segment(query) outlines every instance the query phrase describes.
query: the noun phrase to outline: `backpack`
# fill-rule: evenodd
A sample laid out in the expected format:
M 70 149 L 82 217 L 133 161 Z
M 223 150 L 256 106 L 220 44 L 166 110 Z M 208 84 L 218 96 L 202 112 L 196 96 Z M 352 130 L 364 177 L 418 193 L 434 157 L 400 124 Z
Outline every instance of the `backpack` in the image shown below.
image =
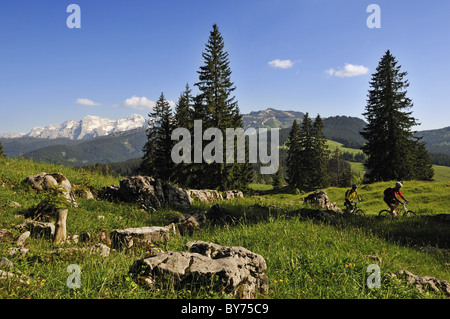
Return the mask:
M 394 191 L 393 187 L 388 187 L 388 188 L 384 190 L 384 198 L 385 200 L 389 200 L 393 198 L 394 196 Z

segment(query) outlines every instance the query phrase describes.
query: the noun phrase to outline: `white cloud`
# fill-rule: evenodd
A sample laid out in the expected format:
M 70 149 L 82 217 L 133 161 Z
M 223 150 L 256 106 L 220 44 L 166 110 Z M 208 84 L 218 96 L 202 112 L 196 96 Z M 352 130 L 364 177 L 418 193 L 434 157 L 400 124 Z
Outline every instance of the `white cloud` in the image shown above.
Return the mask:
M 355 65 L 347 63 L 346 63 L 343 69 L 336 70 L 333 68 L 331 68 L 325 71 L 329 76 L 346 77 L 352 77 L 357 76 L 364 75 L 369 73 L 369 69 L 366 67 L 362 65 Z
M 148 98 L 144 96 L 145 97 L 132 96 L 134 97 L 129 98 L 122 102 L 120 106 L 131 108 L 137 110 L 143 111 L 147 110 L 151 110 L 156 106 L 156 102 L 148 99 Z M 169 106 L 172 108 L 176 107 L 175 106 L 175 102 L 168 100 Z M 114 105 L 114 107 L 119 107 L 119 105 Z
M 276 59 L 269 62 L 268 61 L 268 65 L 274 68 L 287 69 L 291 68 L 294 64 L 298 62 L 299 61 L 293 61 L 288 59 L 286 60 L 285 60 Z
M 84 98 L 78 98 L 75 103 L 83 105 L 92 106 L 97 106 L 101 104 L 99 103 L 97 103 L 91 100 Z

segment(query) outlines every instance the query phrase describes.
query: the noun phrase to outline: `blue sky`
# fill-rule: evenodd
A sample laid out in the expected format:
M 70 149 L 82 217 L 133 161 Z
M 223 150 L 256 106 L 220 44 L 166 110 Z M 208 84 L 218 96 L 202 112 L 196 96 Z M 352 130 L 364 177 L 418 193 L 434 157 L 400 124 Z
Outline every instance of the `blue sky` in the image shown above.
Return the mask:
M 202 54 L 213 24 L 217 23 L 225 42 L 225 48 L 229 53 L 232 78 L 237 88 L 235 92 L 242 113 L 269 108 L 300 111 L 324 117 L 342 115 L 363 117 L 370 77 L 384 53 L 389 49 L 402 66 L 410 83 L 407 95 L 414 101 L 413 114 L 421 124 L 419 130 L 442 128 L 450 125 L 450 64 L 448 60 L 450 56 L 450 1 L 310 0 L 238 0 L 166 0 L 162 1 L 50 0 L 1 0 L 0 6 L 0 132 L 29 132 L 32 127 L 60 123 L 68 119 L 79 120 L 88 114 L 116 119 L 136 112 L 145 116 L 162 91 L 168 100 L 176 101 L 187 83 L 196 91 L 197 72 L 203 63 Z M 81 28 L 68 28 L 66 22 L 70 14 L 65 10 L 72 2 L 81 8 Z M 370 14 L 365 8 L 372 3 L 380 5 L 381 28 L 368 28 L 366 21 Z

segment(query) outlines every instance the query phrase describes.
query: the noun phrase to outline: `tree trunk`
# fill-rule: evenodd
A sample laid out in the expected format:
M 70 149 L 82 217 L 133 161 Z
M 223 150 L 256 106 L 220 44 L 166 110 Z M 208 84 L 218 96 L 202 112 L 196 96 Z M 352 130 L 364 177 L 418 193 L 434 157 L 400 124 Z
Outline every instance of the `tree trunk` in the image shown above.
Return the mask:
M 55 233 L 54 242 L 56 243 L 60 243 L 65 241 L 66 239 L 66 222 L 68 211 L 67 209 L 63 210 L 59 210 L 57 213 L 57 219 L 55 227 Z

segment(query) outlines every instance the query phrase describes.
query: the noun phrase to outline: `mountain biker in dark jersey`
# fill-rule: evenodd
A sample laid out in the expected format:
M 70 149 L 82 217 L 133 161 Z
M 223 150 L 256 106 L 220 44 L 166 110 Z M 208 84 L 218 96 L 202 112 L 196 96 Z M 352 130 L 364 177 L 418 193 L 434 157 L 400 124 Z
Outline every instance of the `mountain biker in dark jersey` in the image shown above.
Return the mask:
M 396 182 L 396 183 L 395 187 L 391 187 L 387 188 L 384 192 L 384 200 L 389 207 L 392 214 L 395 216 L 397 215 L 396 210 L 398 206 L 402 203 L 399 198 L 399 197 L 403 199 L 407 204 L 407 200 L 401 192 L 400 190 L 402 186 L 403 186 L 401 182 Z
M 353 207 L 353 200 L 356 199 L 360 201 L 362 201 L 357 191 L 357 185 L 355 184 L 353 184 L 351 189 L 348 189 L 345 194 L 345 205 L 350 212 Z

